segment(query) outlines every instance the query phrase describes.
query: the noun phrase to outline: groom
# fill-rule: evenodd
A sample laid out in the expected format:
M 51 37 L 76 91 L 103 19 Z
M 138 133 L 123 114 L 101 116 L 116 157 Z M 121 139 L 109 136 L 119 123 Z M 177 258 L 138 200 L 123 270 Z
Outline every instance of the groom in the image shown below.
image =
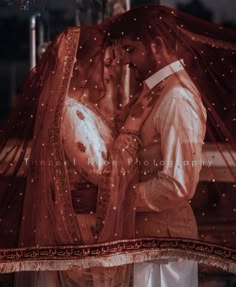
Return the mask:
M 146 168 L 143 172 L 140 183 L 136 184 L 136 204 L 137 210 L 136 214 L 135 231 L 136 237 L 170 237 L 197 238 L 198 234 L 195 218 L 189 200 L 193 197 L 199 178 L 200 166 L 191 166 L 190 164 L 193 160 L 198 161 L 201 157 L 202 143 L 205 135 L 206 125 L 206 111 L 202 102 L 200 93 L 185 70 L 183 59 L 177 57 L 175 37 L 163 26 L 161 20 L 153 26 L 153 19 L 143 6 L 131 11 L 117 18 L 110 24 L 108 36 L 113 41 L 119 41 L 123 51 L 123 63 L 129 66 L 134 78 L 142 87 L 141 93 L 147 93 L 156 86 L 160 86 L 159 92 L 156 96 L 151 110 L 140 129 L 140 138 L 142 142 L 143 149 L 141 161 Z M 134 287 L 152 287 L 156 286 L 167 287 L 179 286 L 186 287 L 198 287 L 198 271 L 196 262 L 173 258 L 165 261 L 161 260 L 139 263 L 134 265 Z

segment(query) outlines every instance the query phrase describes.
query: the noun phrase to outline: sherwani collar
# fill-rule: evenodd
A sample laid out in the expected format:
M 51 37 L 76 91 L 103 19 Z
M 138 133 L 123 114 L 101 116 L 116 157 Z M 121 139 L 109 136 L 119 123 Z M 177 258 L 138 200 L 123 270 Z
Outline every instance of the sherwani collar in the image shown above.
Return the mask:
M 183 59 L 179 60 L 178 60 L 170 64 L 169 64 L 156 72 L 144 81 L 147 87 L 150 89 L 154 88 L 154 87 L 166 78 L 173 74 L 182 70 L 184 70 L 184 64 Z

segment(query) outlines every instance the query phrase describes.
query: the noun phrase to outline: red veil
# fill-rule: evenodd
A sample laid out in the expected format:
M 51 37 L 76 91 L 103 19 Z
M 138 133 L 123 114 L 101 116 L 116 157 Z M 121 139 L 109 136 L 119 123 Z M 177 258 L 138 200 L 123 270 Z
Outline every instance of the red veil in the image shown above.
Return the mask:
M 106 97 L 106 87 L 104 77 L 104 57 L 110 35 L 114 32 L 122 34 L 127 32 L 116 30 L 116 23 L 127 17 L 128 21 L 136 21 L 140 26 L 140 37 L 145 37 L 145 41 L 150 41 L 157 30 L 169 46 L 175 44 L 179 59 L 184 59 L 185 68 L 201 93 L 203 102 L 207 110 L 207 132 L 205 140 L 207 147 L 218 151 L 223 169 L 207 170 L 202 174 L 202 179 L 213 183 L 220 188 L 219 180 L 228 182 L 227 189 L 233 203 L 236 177 L 235 164 L 235 100 L 236 90 L 235 63 L 236 38 L 235 32 L 200 20 L 166 7 L 155 5 L 147 5 L 140 8 L 134 9 L 103 25 L 92 27 L 70 28 L 58 36 L 50 45 L 35 69 L 31 72 L 13 111 L 2 130 L 1 137 L 1 193 L 0 228 L 1 256 L 0 271 L 7 272 L 49 270 L 64 270 L 79 269 L 88 274 L 88 268 L 99 267 L 110 267 L 170 256 L 176 256 L 194 259 L 232 271 L 236 270 L 235 251 L 235 240 L 228 241 L 214 239 L 198 240 L 171 238 L 136 238 L 125 232 L 117 241 L 113 235 L 99 241 L 99 235 L 94 230 L 94 241 L 89 244 L 83 241 L 82 227 L 76 218 L 72 202 L 71 190 L 61 129 L 63 117 L 63 106 L 73 77 L 78 77 L 78 90 L 88 90 L 90 103 L 99 105 Z M 120 110 L 119 102 L 121 102 L 123 77 L 114 78 L 112 91 L 116 96 L 116 111 Z M 123 212 L 118 219 L 114 217 L 104 223 L 103 229 L 111 230 L 119 223 L 124 228 L 127 218 Z M 129 182 L 127 178 L 122 193 L 116 198 L 119 210 L 135 207 L 128 201 L 124 201 L 125 192 Z M 230 215 L 231 220 L 235 222 L 234 206 L 231 206 L 232 212 L 225 213 L 225 218 Z M 130 108 L 122 110 L 123 118 L 127 118 Z M 111 192 L 109 181 L 105 181 L 106 192 Z M 152 20 L 152 25 L 148 28 L 146 16 Z M 203 191 L 198 189 L 196 199 L 202 200 L 198 194 Z M 80 70 L 76 72 L 76 63 L 80 64 Z M 108 196 L 107 210 L 111 207 Z M 220 213 L 221 204 L 216 206 Z M 118 66 L 118 73 L 124 71 Z M 208 212 L 206 207 L 201 214 Z M 137 87 L 130 92 L 138 91 Z M 99 184 L 104 188 L 104 182 Z M 200 217 L 199 222 L 205 222 Z M 119 121 L 123 122 L 120 114 Z

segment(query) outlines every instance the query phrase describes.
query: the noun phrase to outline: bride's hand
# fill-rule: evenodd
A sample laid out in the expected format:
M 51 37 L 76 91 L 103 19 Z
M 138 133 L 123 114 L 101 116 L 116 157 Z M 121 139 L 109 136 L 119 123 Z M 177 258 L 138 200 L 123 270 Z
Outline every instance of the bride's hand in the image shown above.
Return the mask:
M 119 166 L 120 171 L 121 175 L 126 175 L 126 173 L 132 173 L 137 170 L 138 156 L 138 152 L 140 143 L 137 137 L 133 135 L 124 134 L 120 134 L 115 141 L 114 144 L 112 152 L 113 156 L 113 160 L 115 160 L 115 164 L 118 164 Z

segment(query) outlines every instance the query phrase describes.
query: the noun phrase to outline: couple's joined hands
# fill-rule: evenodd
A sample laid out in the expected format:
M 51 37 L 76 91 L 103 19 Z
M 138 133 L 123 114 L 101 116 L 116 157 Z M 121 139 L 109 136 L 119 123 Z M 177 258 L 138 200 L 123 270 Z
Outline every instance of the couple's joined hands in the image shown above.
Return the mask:
M 117 138 L 114 143 L 111 153 L 112 161 L 113 164 L 117 165 L 119 171 L 121 176 L 128 176 L 133 177 L 137 171 L 138 169 L 138 154 L 140 145 L 140 141 L 138 137 L 134 135 L 121 133 Z

